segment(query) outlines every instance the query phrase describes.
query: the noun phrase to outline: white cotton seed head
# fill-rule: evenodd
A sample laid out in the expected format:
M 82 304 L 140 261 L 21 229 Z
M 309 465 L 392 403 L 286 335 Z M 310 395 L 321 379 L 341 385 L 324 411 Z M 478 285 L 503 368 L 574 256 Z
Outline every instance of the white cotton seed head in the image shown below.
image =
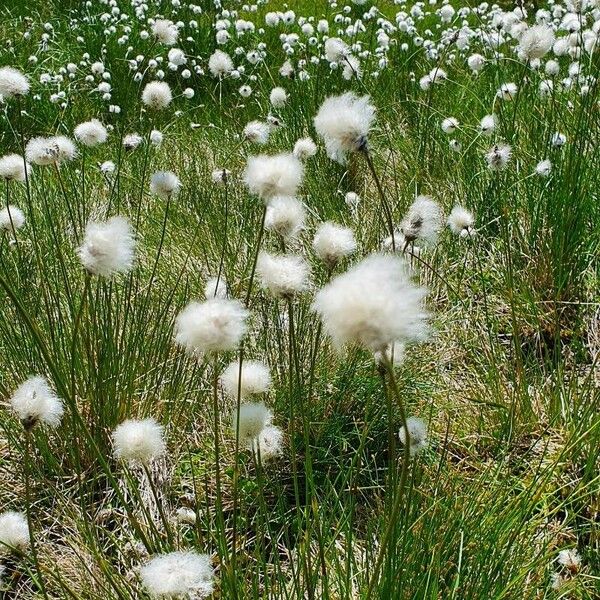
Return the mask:
M 272 425 L 267 425 L 253 442 L 253 451 L 260 455 L 261 462 L 266 462 L 282 454 L 283 436 L 283 432 L 279 427 Z
M 162 457 L 166 451 L 166 445 L 164 439 L 164 427 L 151 418 L 141 420 L 131 419 L 125 421 L 116 427 L 112 434 L 115 458 L 128 463 L 148 465 L 152 460 Z
M 92 120 L 82 123 L 75 127 L 74 131 L 74 135 L 77 140 L 78 141 L 85 146 L 92 147 L 106 142 L 108 135 L 107 130 L 101 122 L 96 119 L 92 119 Z
M 140 135 L 136 133 L 131 133 L 133 134 L 128 134 L 123 137 L 123 145 L 126 151 L 132 151 L 136 149 L 143 141 L 143 139 Z
M 215 298 L 227 298 L 227 283 L 225 278 L 222 273 L 219 277 L 215 277 L 211 278 L 206 282 L 204 290 L 205 296 L 206 299 Z
M 193 598 L 199 600 L 206 598 L 212 594 L 214 589 L 214 575 L 210 556 L 206 554 L 200 554 L 194 551 L 180 551 L 159 555 L 153 558 L 140 569 L 140 577 L 144 587 L 152 598 Z
M 474 232 L 473 228 L 474 222 L 474 218 L 473 214 L 462 206 L 458 205 L 454 206 L 447 219 L 448 225 L 452 232 L 463 237 L 470 235 Z
M 312 308 L 319 314 L 326 331 L 332 338 L 335 345 L 339 348 L 347 344 L 361 344 L 375 352 L 384 350 L 390 344 L 396 341 L 424 340 L 427 333 L 427 314 L 421 305 L 427 290 L 411 284 L 407 263 L 399 256 L 372 254 L 343 274 L 336 277 L 316 294 Z
M 337 63 L 343 60 L 347 55 L 348 57 L 350 51 L 348 46 L 341 38 L 331 37 L 326 40 L 324 46 L 325 56 L 329 63 Z
M 350 91 L 340 96 L 332 96 L 326 99 L 323 103 L 314 119 L 314 125 L 317 132 L 324 140 L 329 157 L 341 163 L 345 162 L 347 153 L 360 150 L 366 147 L 367 139 L 375 114 L 375 110 L 368 96 L 359 97 Z
M 295 255 L 276 255 L 265 252 L 261 252 L 257 261 L 256 272 L 262 287 L 272 293 L 275 297 L 286 298 L 290 298 L 297 294 L 301 293 L 307 289 L 309 284 L 310 268 L 308 264 L 302 257 Z
M 242 444 L 251 449 L 254 440 L 258 438 L 264 428 L 271 424 L 272 418 L 272 413 L 262 401 L 257 403 L 244 403 L 240 405 L 239 416 L 239 438 Z M 233 413 L 232 426 L 234 434 L 238 429 L 237 408 Z
M 475 73 L 479 72 L 483 69 L 485 65 L 486 59 L 480 54 L 475 53 L 467 58 L 467 63 L 470 69 Z
M 115 216 L 103 222 L 92 221 L 88 223 L 85 232 L 84 240 L 77 252 L 84 268 L 92 274 L 105 277 L 109 277 L 115 274 L 129 271 L 132 267 L 134 258 L 135 244 L 133 232 L 129 222 L 125 217 Z
M 152 26 L 152 32 L 159 42 L 167 46 L 172 46 L 176 44 L 179 36 L 178 28 L 172 21 L 165 19 L 157 19 Z
M 25 217 L 23 212 L 18 208 L 12 205 L 7 206 L 7 207 L 0 209 L 0 230 L 10 231 L 14 232 L 22 227 L 25 223 Z
M 293 240 L 300 232 L 303 229 L 305 220 L 305 210 L 303 204 L 295 198 L 286 196 L 277 196 L 269 201 L 265 218 L 265 228 L 275 232 L 283 237 L 287 241 Z
M 425 422 L 421 419 L 417 417 L 409 417 L 407 420 L 408 438 L 410 453 L 412 457 L 427 447 L 427 427 Z M 406 429 L 402 427 L 399 432 L 399 437 L 402 444 L 406 445 L 407 441 Z
M 497 91 L 496 96 L 500 99 L 507 101 L 511 101 L 515 99 L 518 89 L 517 85 L 513 83 L 503 83 Z
M 169 84 L 163 81 L 152 81 L 146 85 L 142 93 L 142 102 L 149 108 L 153 110 L 162 110 L 168 107 L 172 100 L 172 94 Z
M 455 118 L 451 117 L 443 120 L 441 124 L 441 128 L 444 133 L 449 134 L 455 132 L 459 125 L 459 121 Z
M 244 127 L 243 134 L 244 138 L 249 141 L 261 145 L 267 144 L 271 128 L 268 123 L 260 121 L 251 121 Z
M 25 153 L 27 161 L 34 164 L 42 166 L 56 164 L 74 159 L 77 154 L 76 147 L 72 140 L 64 136 L 56 136 L 48 138 L 38 137 L 30 140 L 26 147 Z
M 529 61 L 539 59 L 546 55 L 550 50 L 554 44 L 555 38 L 554 32 L 552 28 L 546 25 L 538 24 L 526 29 L 519 39 L 518 52 L 519 57 L 523 60 Z
M 175 342 L 195 356 L 199 356 L 207 352 L 220 352 L 236 349 L 247 329 L 246 322 L 249 312 L 239 301 L 215 297 L 202 302 L 190 302 L 177 316 L 175 326 Z
M 512 151 L 510 146 L 506 144 L 495 144 L 485 155 L 485 156 L 489 169 L 495 171 L 499 171 L 505 169 L 509 162 L 512 154 Z
M 216 50 L 209 59 L 208 66 L 211 73 L 214 77 L 220 78 L 229 75 L 233 70 L 234 66 L 231 57 L 226 53 L 220 50 Z
M 353 210 L 357 208 L 360 203 L 360 196 L 356 193 L 351 191 L 346 193 L 344 199 L 347 206 Z
M 0 96 L 6 100 L 7 100 L 15 96 L 23 96 L 28 94 L 30 87 L 28 78 L 18 70 L 12 67 L 7 66 L 0 68 Z
M 212 181 L 216 184 L 224 184 L 228 181 L 231 176 L 231 172 L 227 169 L 220 168 L 212 171 L 211 176 Z
M 482 135 L 489 136 L 493 133 L 497 126 L 497 116 L 493 115 L 486 115 L 481 119 L 479 128 Z
M 10 399 L 10 405 L 25 429 L 29 430 L 38 424 L 56 427 L 60 424 L 64 411 L 63 402 L 53 391 L 44 377 L 36 376 L 28 379 L 17 388 Z
M 293 153 L 298 159 L 304 161 L 311 157 L 315 155 L 317 151 L 317 146 L 311 138 L 308 137 L 297 140 L 294 146 Z
M 550 175 L 552 168 L 552 162 L 548 159 L 544 159 L 537 164 L 535 170 L 537 175 L 543 177 L 547 177 Z
M 286 196 L 295 197 L 303 177 L 303 165 L 293 154 L 283 153 L 275 155 L 261 155 L 249 157 L 244 174 L 244 180 L 250 192 L 257 195 L 265 201 L 277 196 Z
M 418 239 L 422 240 L 428 243 L 434 243 L 443 225 L 443 215 L 440 206 L 428 196 L 419 195 L 410 207 L 401 225 L 401 230 L 407 242 L 412 242 Z
M 271 105 L 275 108 L 282 108 L 286 103 L 288 98 L 287 93 L 284 88 L 280 87 L 276 87 L 271 90 L 269 98 Z
M 357 247 L 352 229 L 330 222 L 324 222 L 318 227 L 313 240 L 313 248 L 316 254 L 329 268 L 333 268 L 337 265 L 339 261 L 355 252 Z
M 238 361 L 232 362 L 222 373 L 220 380 L 225 393 L 232 399 L 237 399 L 239 386 L 240 397 L 245 399 L 252 395 L 263 394 L 269 390 L 271 383 L 271 378 L 268 366 L 259 361 L 249 360 L 242 361 L 241 378 L 240 377 L 240 369 Z
M 151 144 L 157 147 L 161 145 L 163 141 L 164 137 L 163 133 L 159 130 L 153 129 L 150 134 L 150 140 Z
M 22 513 L 14 511 L 6 511 L 0 514 L 0 551 L 7 547 L 21 552 L 27 549 L 30 543 L 29 529 L 25 515 Z
M 30 172 L 30 165 L 24 161 L 23 157 L 17 154 L 9 154 L 0 158 L 0 180 L 21 182 L 26 180 L 26 169 L 29 176 Z
M 181 183 L 176 174 L 170 171 L 160 171 L 154 173 L 151 178 L 150 185 L 150 191 L 154 194 L 165 199 L 169 199 L 177 195 L 181 187 Z
M 581 565 L 581 558 L 576 549 L 564 549 L 559 552 L 557 559 L 558 563 L 573 573 L 577 573 L 580 569 Z

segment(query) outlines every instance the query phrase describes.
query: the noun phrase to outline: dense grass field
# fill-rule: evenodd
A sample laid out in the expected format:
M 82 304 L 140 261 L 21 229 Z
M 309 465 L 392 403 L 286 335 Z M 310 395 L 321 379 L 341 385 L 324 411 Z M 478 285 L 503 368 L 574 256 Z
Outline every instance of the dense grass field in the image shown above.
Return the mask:
M 309 0 L 260 2 L 163 0 L 3 0 L 0 9 L 0 591 L 2 599 L 122 600 L 147 598 L 503 600 L 600 598 L 600 4 L 590 0 L 521 4 Z

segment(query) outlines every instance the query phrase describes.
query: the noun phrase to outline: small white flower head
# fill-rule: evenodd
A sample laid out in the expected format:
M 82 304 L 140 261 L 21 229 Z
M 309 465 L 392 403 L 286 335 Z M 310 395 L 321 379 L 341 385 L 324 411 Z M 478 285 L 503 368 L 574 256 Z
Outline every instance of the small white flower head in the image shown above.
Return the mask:
M 368 135 L 375 115 L 375 109 L 371 103 L 369 96 L 358 97 L 350 91 L 340 96 L 331 96 L 324 101 L 314 119 L 314 125 L 317 132 L 324 140 L 329 157 L 341 163 L 345 162 L 347 153 L 361 150 L 366 148 Z
M 178 40 L 179 34 L 178 28 L 172 21 L 165 19 L 157 19 L 152 26 L 152 32 L 159 42 L 167 46 L 172 46 L 176 44 Z
M 144 587 L 152 598 L 191 598 L 198 600 L 209 597 L 214 591 L 214 575 L 210 556 L 206 554 L 200 554 L 194 551 L 178 551 L 156 556 L 140 569 L 140 577 Z
M 547 177 L 550 175 L 552 168 L 552 162 L 548 159 L 544 159 L 537 164 L 535 170 L 536 174 L 542 177 Z
M 347 44 L 339 38 L 335 37 L 331 37 L 326 40 L 324 46 L 325 56 L 329 63 L 338 63 L 350 54 L 350 50 Z
M 271 385 L 271 378 L 268 366 L 259 361 L 249 360 L 242 361 L 241 378 L 240 377 L 240 367 L 238 361 L 232 362 L 223 372 L 220 379 L 223 388 L 226 395 L 233 399 L 237 399 L 239 386 L 240 396 L 243 400 L 250 396 L 267 393 Z
M 129 222 L 125 217 L 115 216 L 103 222 L 91 221 L 87 225 L 83 242 L 77 252 L 84 268 L 92 274 L 105 277 L 109 277 L 115 274 L 128 272 L 132 267 L 134 258 L 135 244 L 133 232 Z
M 9 231 L 14 232 L 22 227 L 25 223 L 25 217 L 23 212 L 15 206 L 10 205 L 0 210 L 0 230 Z
M 225 278 L 222 273 L 219 277 L 214 277 L 209 279 L 206 283 L 204 290 L 205 295 L 206 299 L 215 298 L 227 298 L 227 283 Z
M 168 53 L 168 60 L 172 65 L 179 66 L 185 65 L 187 61 L 184 51 L 178 48 L 171 48 Z
M 405 446 L 408 440 L 410 450 L 410 455 L 414 456 L 427 447 L 427 427 L 425 422 L 421 419 L 417 417 L 410 417 L 407 419 L 408 439 L 407 438 L 405 427 L 400 428 L 399 437 L 402 444 Z
M 284 88 L 280 87 L 276 87 L 271 90 L 269 98 L 271 105 L 275 108 L 282 108 L 286 103 L 288 98 L 287 93 Z
M 229 179 L 232 173 L 228 169 L 224 169 L 220 168 L 221 169 L 216 169 L 212 171 L 211 176 L 213 183 L 218 184 L 225 184 Z
M 40 166 L 58 164 L 64 161 L 71 160 L 78 154 L 74 143 L 68 138 L 64 136 L 56 136 L 48 138 L 37 137 L 30 140 L 27 145 L 25 151 L 27 161 Z
M 559 148 L 565 145 L 567 140 L 566 135 L 560 132 L 555 132 L 552 137 L 551 142 L 552 146 L 556 148 Z
M 581 558 L 576 549 L 566 549 L 560 551 L 558 555 L 557 560 L 560 565 L 564 567 L 572 573 L 576 573 L 580 570 L 581 564 Z
M 99 167 L 101 173 L 105 175 L 105 176 L 109 176 L 113 174 L 116 170 L 116 166 L 114 162 L 110 161 L 106 161 L 102 163 L 101 163 Z
M 480 122 L 479 129 L 482 135 L 487 136 L 491 136 L 495 130 L 497 126 L 497 119 L 496 115 L 492 114 L 491 115 L 487 115 L 482 118 Z
M 210 56 L 208 64 L 209 69 L 212 75 L 217 78 L 221 78 L 230 74 L 233 70 L 234 66 L 231 57 L 226 53 L 220 50 L 215 50 L 215 52 Z
M 283 153 L 275 155 L 261 155 L 249 157 L 244 174 L 244 181 L 251 193 L 257 195 L 265 201 L 277 196 L 286 196 L 295 197 L 303 177 L 303 165 L 292 153 Z
M 252 93 L 252 88 L 248 85 L 243 85 L 239 87 L 238 93 L 244 98 L 249 98 Z
M 6 100 L 7 100 L 15 96 L 23 96 L 28 94 L 30 87 L 28 78 L 18 70 L 12 67 L 6 66 L 0 68 L 0 96 Z
M 442 131 L 447 134 L 450 134 L 455 132 L 459 125 L 459 121 L 455 118 L 451 117 L 450 118 L 446 118 L 442 121 L 441 126 Z
M 161 145 L 163 141 L 164 137 L 163 133 L 159 130 L 153 129 L 150 134 L 150 142 L 152 145 L 157 147 Z
M 271 199 L 268 204 L 265 219 L 265 229 L 273 231 L 282 236 L 285 241 L 290 241 L 297 237 L 304 226 L 305 218 L 305 210 L 303 204 L 295 198 L 286 196 L 278 196 Z
M 150 191 L 157 196 L 164 199 L 169 199 L 177 195 L 181 187 L 181 183 L 176 174 L 170 171 L 160 171 L 153 174 L 150 181 Z
M 349 81 L 354 77 L 359 78 L 362 76 L 362 71 L 359 59 L 354 56 L 348 56 L 342 64 L 343 64 L 342 76 Z
M 495 171 L 499 171 L 505 169 L 509 162 L 512 154 L 512 151 L 510 146 L 506 144 L 495 144 L 485 155 L 485 156 L 489 169 Z
M 0 157 L 0 180 L 21 182 L 26 180 L 26 174 L 30 175 L 30 165 L 24 161 L 23 157 L 17 154 L 11 154 Z
M 244 138 L 252 143 L 263 145 L 267 143 L 268 141 L 271 128 L 269 124 L 265 122 L 255 120 L 250 122 L 244 127 L 243 134 Z
M 123 145 L 126 151 L 130 152 L 136 149 L 143 142 L 143 138 L 137 133 L 131 133 L 133 134 L 128 134 L 123 137 Z
M 163 456 L 167 450 L 164 438 L 164 428 L 152 418 L 142 419 L 129 419 L 123 422 L 114 429 L 112 436 L 115 458 L 131 464 L 138 464 L 147 465 L 155 459 Z
M 282 451 L 283 439 L 283 432 L 279 427 L 272 425 L 267 425 L 261 432 L 257 439 L 253 443 L 253 451 L 260 455 L 261 462 L 270 460 L 280 455 Z
M 53 428 L 59 426 L 64 410 L 62 400 L 58 398 L 44 377 L 36 376 L 28 379 L 17 388 L 10 399 L 10 404 L 25 429 L 29 430 L 38 424 L 45 425 Z
M 332 269 L 344 258 L 354 253 L 358 247 L 352 229 L 330 222 L 324 222 L 318 227 L 313 240 L 313 248 L 317 256 L 326 264 L 328 268 Z
M 264 429 L 271 424 L 272 418 L 272 413 L 262 401 L 257 403 L 244 403 L 240 405 L 239 416 L 239 438 L 242 444 L 249 448 L 252 448 L 253 443 L 259 436 Z M 233 411 L 232 426 L 234 434 L 238 429 L 237 409 Z
M 272 293 L 275 297 L 284 298 L 290 298 L 297 294 L 304 292 L 309 287 L 310 268 L 308 264 L 302 257 L 295 255 L 276 255 L 265 252 L 261 252 L 257 261 L 256 271 L 262 287 Z
M 6 511 L 0 514 L 0 551 L 5 550 L 7 547 L 21 552 L 27 549 L 30 543 L 29 529 L 25 515 L 22 513 L 14 511 Z
M 538 24 L 527 29 L 521 36 L 519 40 L 518 51 L 519 59 L 528 61 L 540 59 L 548 53 L 554 44 L 555 38 L 554 32 L 552 28 L 543 24 Z
M 384 351 L 389 344 L 399 341 L 423 340 L 427 333 L 427 314 L 421 305 L 427 290 L 412 284 L 409 277 L 409 269 L 404 259 L 398 256 L 372 254 L 343 274 L 336 277 L 316 294 L 313 308 L 319 315 L 326 331 L 331 337 L 336 347 L 340 348 L 347 344 L 361 344 L 373 351 Z
M 315 155 L 317 151 L 317 147 L 314 141 L 310 137 L 306 137 L 297 140 L 294 146 L 293 153 L 299 160 L 304 161 L 311 157 Z
M 486 61 L 485 57 L 480 54 L 474 53 L 467 59 L 467 63 L 469 67 L 474 73 L 478 73 L 484 68 Z
M 560 64 L 555 60 L 551 60 L 546 61 L 545 68 L 545 73 L 550 77 L 554 77 L 558 75 L 560 71 Z
M 172 100 L 172 93 L 169 84 L 163 81 L 152 81 L 146 85 L 142 93 L 142 102 L 149 108 L 153 110 L 162 110 L 168 107 Z
M 500 99 L 506 101 L 512 101 L 516 96 L 518 89 L 517 85 L 514 83 L 503 83 L 497 91 L 496 96 Z
M 106 142 L 108 135 L 107 130 L 101 122 L 96 119 L 92 119 L 92 120 L 82 123 L 75 127 L 74 131 L 74 135 L 77 140 L 78 141 L 85 146 L 92 147 Z
M 458 205 L 454 206 L 447 219 L 448 225 L 452 232 L 462 237 L 472 236 L 475 233 L 473 228 L 475 220 L 473 214 L 462 206 Z
M 175 326 L 175 342 L 193 355 L 198 356 L 208 352 L 220 352 L 236 349 L 247 330 L 246 320 L 249 314 L 247 310 L 239 301 L 216 297 L 212 297 L 203 302 L 191 302 L 177 315 Z
M 420 195 L 415 200 L 408 210 L 402 222 L 401 229 L 405 239 L 405 243 L 410 243 L 419 239 L 431 244 L 435 242 L 438 234 L 443 225 L 443 214 L 439 204 L 428 196 Z
M 358 194 L 354 192 L 351 191 L 346 193 L 344 199 L 347 206 L 353 210 L 357 208 L 360 203 L 360 198 Z
M 431 83 L 443 83 L 447 78 L 447 74 L 442 68 L 436 67 L 430 71 L 428 75 L 429 79 Z

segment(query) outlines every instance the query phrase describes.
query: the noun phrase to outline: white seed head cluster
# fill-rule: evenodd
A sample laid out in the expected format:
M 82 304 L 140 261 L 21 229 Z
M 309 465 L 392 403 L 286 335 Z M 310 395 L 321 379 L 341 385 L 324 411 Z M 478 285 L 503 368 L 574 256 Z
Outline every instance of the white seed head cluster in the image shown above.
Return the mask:
M 262 287 L 278 298 L 290 298 L 306 290 L 309 286 L 310 268 L 308 264 L 302 257 L 295 255 L 278 255 L 265 252 L 261 252 L 258 258 L 256 268 L 256 272 Z
M 155 556 L 140 569 L 140 577 L 144 587 L 152 598 L 192 598 L 196 600 L 200 600 L 211 595 L 214 589 L 214 574 L 210 556 L 206 554 L 201 554 L 194 551 L 179 551 Z
M 15 96 L 23 96 L 29 93 L 30 86 L 28 77 L 18 70 L 10 66 L 0 67 L 0 98 L 7 100 Z
M 313 248 L 317 256 L 330 268 L 334 268 L 340 260 L 352 254 L 356 251 L 357 246 L 352 229 L 335 224 L 331 222 L 325 222 L 318 227 L 313 240 Z
M 509 145 L 500 143 L 501 144 L 496 144 L 484 155 L 487 162 L 489 169 L 493 171 L 500 171 L 506 168 L 512 155 L 512 150 Z
M 230 56 L 226 53 L 220 50 L 215 50 L 215 52 L 210 56 L 208 64 L 209 69 L 212 75 L 217 78 L 221 78 L 231 74 L 234 68 L 233 62 Z
M 244 174 L 244 181 L 250 192 L 267 201 L 277 196 L 295 197 L 303 178 L 303 165 L 292 153 L 280 153 L 282 154 L 249 156 Z
M 9 204 L 7 207 L 0 209 L 0 230 L 14 232 L 22 227 L 25 223 L 25 214 L 17 207 Z
M 520 59 L 528 61 L 539 59 L 546 55 L 551 49 L 555 40 L 555 35 L 552 28 L 543 24 L 538 24 L 526 29 L 520 38 L 517 51 Z
M 39 137 L 31 139 L 26 146 L 25 155 L 28 162 L 40 166 L 55 165 L 72 160 L 77 156 L 77 149 L 73 141 L 69 138 L 65 136 L 54 136 L 49 138 Z
M 147 465 L 154 460 L 163 456 L 166 451 L 166 445 L 164 439 L 164 428 L 152 418 L 139 420 L 133 419 L 124 421 L 113 430 L 112 437 L 115 457 L 127 463 Z
M 298 159 L 304 161 L 311 157 L 315 155 L 317 151 L 317 147 L 313 140 L 309 137 L 305 137 L 297 140 L 294 146 L 293 153 Z
M 352 92 L 348 92 L 340 96 L 331 96 L 324 101 L 314 119 L 314 125 L 317 132 L 325 142 L 328 156 L 341 163 L 345 162 L 347 153 L 360 150 L 366 147 L 368 135 L 375 116 L 375 109 L 368 96 L 359 97 Z
M 269 124 L 265 122 L 255 120 L 250 122 L 244 127 L 243 134 L 244 138 L 250 142 L 262 145 L 266 144 L 268 141 L 271 128 Z
M 106 127 L 97 119 L 93 119 L 91 120 L 77 125 L 74 130 L 74 135 L 77 141 L 88 147 L 93 147 L 106 142 L 108 135 Z
M 305 210 L 303 204 L 295 198 L 286 196 L 278 196 L 271 199 L 268 204 L 265 219 L 265 228 L 275 232 L 281 236 L 285 241 L 289 241 L 293 239 L 300 233 L 304 226 L 305 218 Z
M 124 273 L 132 269 L 135 252 L 135 242 L 133 232 L 129 222 L 125 217 L 116 216 L 104 221 L 91 221 L 87 225 L 83 242 L 78 251 L 79 257 L 84 268 L 93 275 L 108 277 L 120 273 Z
M 443 214 L 441 208 L 434 200 L 429 197 L 424 195 L 419 195 L 409 208 L 401 226 L 401 230 L 406 241 L 410 243 L 418 239 L 428 243 L 434 243 L 443 225 Z
M 177 195 L 181 187 L 181 183 L 176 174 L 170 171 L 160 171 L 153 174 L 150 181 L 150 189 L 152 193 L 161 198 L 165 199 L 169 199 Z
M 16 511 L 6 511 L 0 514 L 0 551 L 5 551 L 7 547 L 21 552 L 25 550 L 29 547 L 30 541 L 29 530 L 26 518 L 24 514 Z
M 227 298 L 227 282 L 223 274 L 219 276 L 211 278 L 206 282 L 204 290 L 205 297 L 207 300 L 211 298 Z
M 190 302 L 177 316 L 175 326 L 175 342 L 193 355 L 199 356 L 208 352 L 219 352 L 233 350 L 237 348 L 247 329 L 246 321 L 249 314 L 247 310 L 239 301 L 216 297 L 212 297 L 203 302 Z
M 172 21 L 165 19 L 156 19 L 152 27 L 152 31 L 157 40 L 161 43 L 167 46 L 172 46 L 176 44 L 178 40 L 179 34 L 178 28 Z
M 336 277 L 316 294 L 313 307 L 322 320 L 326 332 L 332 337 L 334 344 L 338 347 L 348 344 L 361 344 L 374 351 L 384 351 L 387 346 L 396 341 L 424 340 L 427 335 L 427 314 L 422 305 L 426 290 L 410 282 L 408 266 L 400 256 L 372 254 L 343 274 Z
M 454 206 L 447 219 L 448 225 L 452 232 L 463 237 L 473 235 L 474 217 L 472 213 L 462 206 L 457 205 Z
M 240 378 L 240 365 L 238 361 L 232 362 L 223 372 L 220 379 L 225 394 L 231 398 L 237 399 L 239 389 L 240 398 L 245 399 L 253 395 L 263 394 L 269 391 L 271 383 L 271 378 L 268 366 L 259 361 L 251 360 L 242 361 L 241 376 Z
M 288 95 L 284 88 L 280 87 L 276 87 L 271 90 L 269 98 L 271 105 L 275 108 L 282 108 L 286 103 L 288 99 Z
M 64 412 L 63 402 L 53 391 L 44 377 L 36 376 L 29 378 L 16 389 L 10 400 L 11 407 L 23 425 L 25 429 L 29 430 L 38 424 L 56 428 L 60 423 Z
M 417 454 L 427 447 L 427 442 L 428 440 L 426 423 L 421 419 L 417 417 L 410 417 L 407 419 L 408 439 L 407 441 L 406 429 L 402 427 L 399 432 L 399 439 L 405 446 L 408 440 L 410 455 L 413 456 Z
M 169 84 L 163 81 L 152 81 L 146 85 L 142 93 L 142 101 L 147 107 L 153 110 L 163 110 L 168 107 L 172 100 L 172 93 Z
M 24 161 L 23 157 L 17 154 L 11 154 L 0 157 L 0 179 L 7 181 L 14 181 L 21 182 L 26 180 L 26 169 L 29 176 L 30 172 L 30 165 Z
M 253 441 L 257 439 L 266 426 L 271 425 L 272 417 L 272 413 L 263 402 L 248 402 L 240 404 L 239 411 L 239 418 L 238 420 L 237 409 L 234 409 L 232 426 L 234 433 L 239 430 L 239 438 L 242 443 L 251 449 Z

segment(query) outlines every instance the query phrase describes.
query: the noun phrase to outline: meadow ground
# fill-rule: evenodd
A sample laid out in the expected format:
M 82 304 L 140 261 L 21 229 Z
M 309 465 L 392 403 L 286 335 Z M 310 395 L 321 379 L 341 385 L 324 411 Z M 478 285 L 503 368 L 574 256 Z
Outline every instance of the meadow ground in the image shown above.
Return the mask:
M 241 2 L 6 0 L 0 5 L 0 357 L 0 587 L 3 599 L 120 600 L 144 598 L 303 599 L 591 599 L 600 597 L 600 375 L 600 197 L 599 3 L 588 0 L 522 4 L 362 1 Z

